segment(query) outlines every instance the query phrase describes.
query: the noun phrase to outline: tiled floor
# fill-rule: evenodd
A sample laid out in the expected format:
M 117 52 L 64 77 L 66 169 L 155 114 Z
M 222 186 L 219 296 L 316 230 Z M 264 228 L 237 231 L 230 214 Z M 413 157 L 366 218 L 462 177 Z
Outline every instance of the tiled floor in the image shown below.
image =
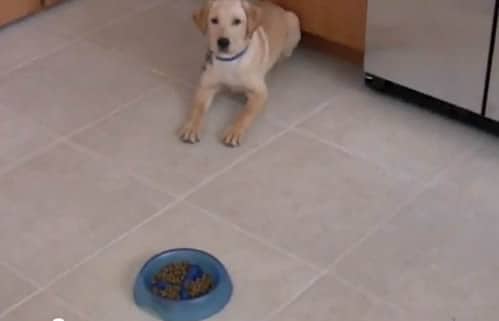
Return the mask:
M 187 111 L 203 55 L 203 40 L 189 19 L 197 0 L 72 0 L 51 10 L 0 30 L 0 321 L 49 321 L 59 316 L 68 321 L 93 321 L 154 320 L 134 307 L 131 295 L 132 280 L 144 260 L 160 250 L 175 247 L 198 247 L 218 255 L 227 265 L 235 281 L 234 301 L 213 320 L 262 321 L 401 321 L 496 321 L 499 314 L 499 214 L 499 141 L 484 133 L 417 108 L 374 93 L 363 87 L 360 69 L 304 48 L 270 75 L 271 97 L 267 111 L 239 149 L 228 149 L 220 143 L 221 134 L 240 107 L 240 98 L 220 96 L 209 118 L 202 142 L 196 146 L 182 144 L 174 134 Z

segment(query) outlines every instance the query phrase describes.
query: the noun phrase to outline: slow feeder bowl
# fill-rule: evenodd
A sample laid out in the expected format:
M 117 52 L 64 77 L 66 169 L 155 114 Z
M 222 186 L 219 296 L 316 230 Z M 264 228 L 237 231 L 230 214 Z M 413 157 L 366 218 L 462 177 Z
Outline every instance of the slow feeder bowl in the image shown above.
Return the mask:
M 134 295 L 135 303 L 141 308 L 165 321 L 198 321 L 208 318 L 222 310 L 229 301 L 231 297 L 233 288 L 231 280 L 229 275 L 223 264 L 213 256 L 205 252 L 194 249 L 173 249 L 161 253 L 153 257 L 147 261 L 137 276 L 134 288 Z M 165 266 L 179 262 L 187 262 L 193 265 L 199 266 L 203 271 L 211 276 L 213 280 L 213 288 L 206 294 L 200 297 L 192 299 L 178 300 L 179 301 L 165 299 L 154 294 L 152 287 L 154 276 Z

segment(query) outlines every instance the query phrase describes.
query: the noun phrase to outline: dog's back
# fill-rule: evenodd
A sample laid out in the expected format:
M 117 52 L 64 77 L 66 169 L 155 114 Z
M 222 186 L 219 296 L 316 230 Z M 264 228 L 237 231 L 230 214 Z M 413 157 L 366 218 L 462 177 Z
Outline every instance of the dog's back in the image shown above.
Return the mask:
M 298 44 L 301 38 L 300 25 L 298 17 L 293 13 L 285 10 L 269 1 L 262 0 L 255 3 L 261 10 L 261 26 L 268 40 L 269 46 L 269 62 L 271 66 L 281 58 L 290 56 Z

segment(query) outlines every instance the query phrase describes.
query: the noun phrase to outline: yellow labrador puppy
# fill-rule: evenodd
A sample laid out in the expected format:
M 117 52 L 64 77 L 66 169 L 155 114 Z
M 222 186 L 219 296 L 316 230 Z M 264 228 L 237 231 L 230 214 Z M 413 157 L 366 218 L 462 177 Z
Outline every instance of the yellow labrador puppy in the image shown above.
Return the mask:
M 204 116 L 211 104 L 215 95 L 223 88 L 228 88 L 245 93 L 247 100 L 247 104 L 235 121 L 232 127 L 227 130 L 223 139 L 225 144 L 232 147 L 239 146 L 242 137 L 252 124 L 258 114 L 264 109 L 268 95 L 265 77 L 268 71 L 282 58 L 290 56 L 301 39 L 300 24 L 296 15 L 277 6 L 267 1 L 260 1 L 250 2 L 246 0 L 207 0 L 202 8 L 193 15 L 195 22 L 201 31 L 208 37 L 209 49 L 200 82 L 195 94 L 192 111 L 186 123 L 180 131 L 181 138 L 184 142 L 193 143 L 199 142 L 201 129 Z

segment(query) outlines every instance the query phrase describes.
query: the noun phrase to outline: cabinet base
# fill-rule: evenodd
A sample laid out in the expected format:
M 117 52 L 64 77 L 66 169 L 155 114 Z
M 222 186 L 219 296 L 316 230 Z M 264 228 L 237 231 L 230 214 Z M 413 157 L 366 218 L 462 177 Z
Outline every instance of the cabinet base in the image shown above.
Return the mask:
M 364 53 L 363 51 L 348 47 L 337 43 L 331 42 L 320 37 L 306 32 L 303 32 L 302 44 L 307 47 L 319 50 L 337 57 L 345 61 L 358 65 L 363 65 Z

